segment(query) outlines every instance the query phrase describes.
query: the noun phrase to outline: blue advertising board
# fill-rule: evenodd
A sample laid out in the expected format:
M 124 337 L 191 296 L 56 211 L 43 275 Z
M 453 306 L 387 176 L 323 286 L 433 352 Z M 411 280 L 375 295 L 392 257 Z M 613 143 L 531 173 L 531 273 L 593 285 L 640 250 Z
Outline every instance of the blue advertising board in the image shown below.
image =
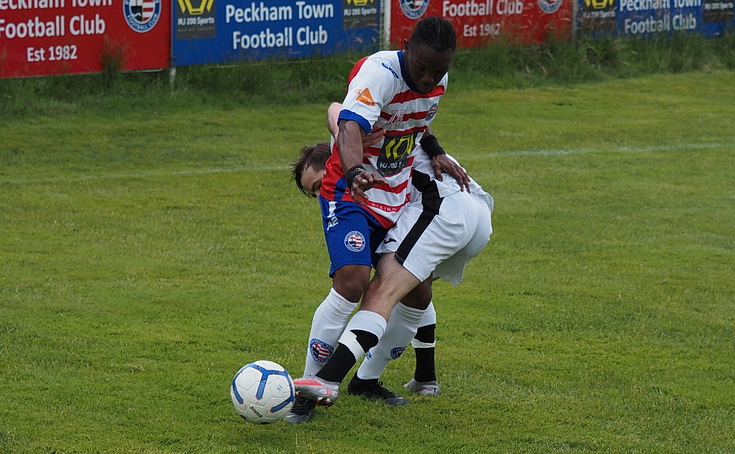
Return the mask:
M 660 35 L 666 36 L 679 32 L 695 32 L 707 37 L 721 36 L 726 30 L 735 30 L 735 0 L 579 0 L 577 14 L 577 27 L 582 34 L 594 36 L 607 36 L 650 37 Z
M 259 60 L 273 58 L 297 58 L 336 54 L 350 50 L 373 50 L 378 46 L 380 25 L 380 0 L 174 0 L 172 19 L 172 65 L 177 66 Z

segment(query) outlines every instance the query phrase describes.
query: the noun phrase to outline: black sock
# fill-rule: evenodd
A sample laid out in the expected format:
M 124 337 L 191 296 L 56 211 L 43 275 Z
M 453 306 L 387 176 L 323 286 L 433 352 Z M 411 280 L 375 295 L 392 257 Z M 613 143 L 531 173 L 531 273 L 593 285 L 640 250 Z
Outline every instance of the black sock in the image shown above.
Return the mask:
M 415 348 L 416 366 L 414 377 L 415 381 L 426 382 L 436 380 L 435 365 L 435 348 Z M 435 324 L 424 326 L 419 328 L 415 336 L 418 341 L 426 343 L 431 343 L 435 342 Z
M 353 353 L 344 345 L 340 343 L 333 354 L 322 368 L 316 375 L 324 380 L 334 382 L 342 382 L 347 374 L 357 361 Z M 369 332 L 360 330 L 355 330 L 354 333 L 358 342 L 365 352 L 377 344 L 378 340 L 377 336 Z

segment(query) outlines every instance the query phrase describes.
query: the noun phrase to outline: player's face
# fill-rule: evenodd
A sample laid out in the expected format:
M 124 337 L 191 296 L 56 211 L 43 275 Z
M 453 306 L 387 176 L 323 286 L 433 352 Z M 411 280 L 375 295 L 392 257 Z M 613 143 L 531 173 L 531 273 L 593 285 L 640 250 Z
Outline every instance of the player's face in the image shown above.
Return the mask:
M 319 194 L 322 180 L 326 172 L 326 169 L 316 170 L 313 166 L 309 166 L 304 169 L 302 174 L 300 182 L 302 186 L 307 192 L 310 196 L 315 197 Z
M 428 93 L 434 89 L 448 71 L 451 65 L 455 51 L 449 49 L 441 51 L 437 51 L 426 45 L 412 45 L 409 50 L 409 43 L 406 43 L 406 48 L 405 52 L 408 70 L 411 80 L 420 93 Z

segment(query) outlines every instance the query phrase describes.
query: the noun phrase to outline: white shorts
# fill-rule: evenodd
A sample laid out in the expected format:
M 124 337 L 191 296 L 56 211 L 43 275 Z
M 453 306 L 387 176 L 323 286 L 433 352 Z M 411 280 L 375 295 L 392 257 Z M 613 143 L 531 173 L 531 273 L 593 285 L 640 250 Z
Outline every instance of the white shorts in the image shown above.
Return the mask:
M 458 192 L 442 199 L 424 199 L 407 205 L 396 224 L 387 234 L 384 240 L 377 248 L 376 252 L 381 254 L 394 252 L 397 260 L 420 281 L 424 281 L 434 273 L 434 277 L 439 277 L 455 285 L 461 282 L 464 269 L 469 260 L 481 252 L 489 241 L 492 232 L 491 215 L 492 199 L 488 194 L 480 195 L 464 192 Z

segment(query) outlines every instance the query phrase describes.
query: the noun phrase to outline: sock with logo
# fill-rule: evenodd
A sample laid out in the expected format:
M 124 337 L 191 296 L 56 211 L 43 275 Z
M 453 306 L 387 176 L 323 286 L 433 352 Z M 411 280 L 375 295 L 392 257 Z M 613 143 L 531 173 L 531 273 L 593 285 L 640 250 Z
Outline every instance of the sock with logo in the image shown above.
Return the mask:
M 393 309 L 384 334 L 376 346 L 370 349 L 356 374 L 359 379 L 366 380 L 378 379 L 390 362 L 400 357 L 403 353 L 413 337 L 425 311 L 408 307 L 399 302 Z
M 306 355 L 304 377 L 315 375 L 327 361 L 334 352 L 336 345 L 346 326 L 350 316 L 357 306 L 357 302 L 348 301 L 332 288 L 326 298 L 314 312 Z

